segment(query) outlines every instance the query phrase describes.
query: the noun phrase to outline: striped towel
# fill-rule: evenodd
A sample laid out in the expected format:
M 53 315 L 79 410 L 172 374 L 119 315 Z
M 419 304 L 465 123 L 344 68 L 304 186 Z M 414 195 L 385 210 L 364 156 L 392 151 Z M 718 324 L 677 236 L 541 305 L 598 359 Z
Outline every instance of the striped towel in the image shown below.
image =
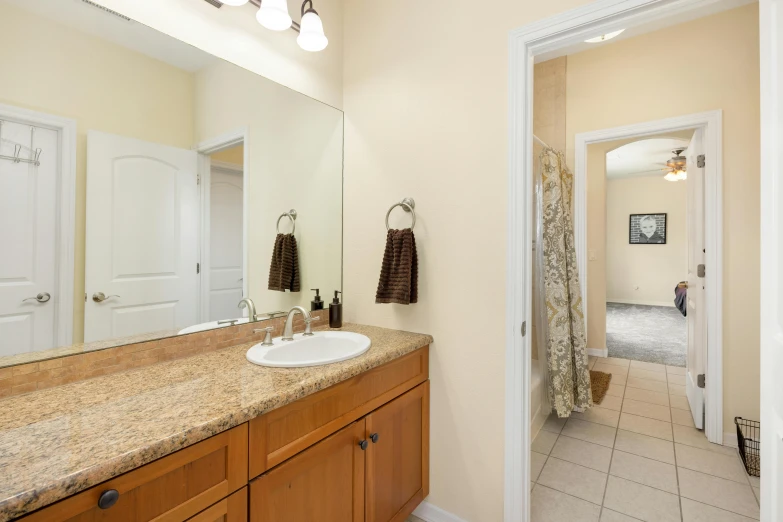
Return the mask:
M 275 242 L 271 261 L 268 284 L 268 290 L 300 292 L 300 277 L 297 242 L 293 234 L 277 234 Z
M 391 303 L 406 304 L 416 303 L 418 298 L 417 284 L 418 276 L 418 261 L 414 234 L 410 227 L 402 230 L 388 230 L 387 239 L 378 287 L 376 294 L 376 303 Z

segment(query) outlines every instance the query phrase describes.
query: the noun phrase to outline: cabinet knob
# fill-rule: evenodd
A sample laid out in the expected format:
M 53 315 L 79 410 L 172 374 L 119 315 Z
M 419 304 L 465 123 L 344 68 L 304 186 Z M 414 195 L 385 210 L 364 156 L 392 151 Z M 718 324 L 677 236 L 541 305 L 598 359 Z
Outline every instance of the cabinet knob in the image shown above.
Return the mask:
M 373 443 L 377 443 L 379 439 L 379 435 L 378 433 L 374 433 L 370 435 L 370 438 Z
M 98 501 L 98 507 L 103 510 L 108 509 L 115 505 L 119 498 L 119 492 L 113 488 L 102 493 L 101 494 Z
M 360 440 L 358 444 L 362 450 L 366 450 L 368 446 L 368 441 L 366 440 Z

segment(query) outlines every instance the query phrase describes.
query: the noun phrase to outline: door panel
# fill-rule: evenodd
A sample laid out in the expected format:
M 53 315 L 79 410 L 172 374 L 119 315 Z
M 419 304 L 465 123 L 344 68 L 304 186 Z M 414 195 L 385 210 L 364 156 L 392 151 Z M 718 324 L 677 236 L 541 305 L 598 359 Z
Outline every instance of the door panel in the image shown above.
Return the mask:
M 237 305 L 243 295 L 243 180 L 241 172 L 229 172 L 213 166 L 211 174 L 210 199 L 210 321 L 235 318 L 239 315 Z
M 4 248 L 0 259 L 0 356 L 49 349 L 57 346 L 56 329 L 57 242 L 57 219 L 59 175 L 59 140 L 57 131 L 35 127 L 32 137 L 32 147 L 42 149 L 39 166 L 0 158 L 0 244 Z M 1 128 L 0 154 L 14 156 L 14 142 L 29 147 L 31 143 L 31 126 L 3 120 Z M 50 296 L 49 301 L 24 300 L 45 292 Z
M 197 153 L 191 151 L 94 131 L 89 131 L 88 136 L 87 188 L 85 336 L 86 342 L 160 331 L 175 331 L 198 322 L 198 273 L 199 201 L 197 181 Z M 100 291 L 110 298 L 96 303 L 91 297 Z
M 247 522 L 248 518 L 248 487 L 245 487 L 186 521 L 188 522 Z
M 358 445 L 365 432 L 365 422 L 361 420 L 350 425 L 273 469 L 252 482 L 250 488 L 250 522 L 298 522 L 307 521 L 330 522 L 362 522 L 364 518 L 365 451 Z
M 368 449 L 367 461 L 366 522 L 403 522 L 428 493 L 429 431 L 429 380 L 367 416 L 366 425 L 368 440 L 375 440 Z

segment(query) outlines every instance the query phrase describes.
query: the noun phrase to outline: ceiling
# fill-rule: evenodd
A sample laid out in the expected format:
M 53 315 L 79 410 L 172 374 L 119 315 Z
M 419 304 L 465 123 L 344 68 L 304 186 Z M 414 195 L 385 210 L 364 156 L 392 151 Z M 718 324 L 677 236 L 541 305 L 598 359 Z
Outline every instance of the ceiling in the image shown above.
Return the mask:
M 608 179 L 630 178 L 634 177 L 657 176 L 663 177 L 666 173 L 664 170 L 666 161 L 673 156 L 672 150 L 676 148 L 685 148 L 689 143 L 690 139 L 678 138 L 651 138 L 632 142 L 615 149 L 606 154 L 606 174 Z
M 80 31 L 108 41 L 190 72 L 195 72 L 212 63 L 218 59 L 205 52 L 137 22 L 127 20 L 81 0 L 0 0 L 0 4 L 6 3 Z
M 623 40 L 676 25 L 749 4 L 758 2 L 755 0 L 718 0 L 705 4 L 701 3 L 698 7 L 678 16 L 663 16 L 651 22 L 643 23 L 639 25 L 613 28 L 612 30 L 625 29 L 625 31 L 616 37 L 601 43 L 588 43 L 581 41 L 569 46 L 536 56 L 534 61 L 537 63 L 563 56 L 569 55 L 607 45 Z M 589 38 L 600 36 L 600 34 L 589 35 Z

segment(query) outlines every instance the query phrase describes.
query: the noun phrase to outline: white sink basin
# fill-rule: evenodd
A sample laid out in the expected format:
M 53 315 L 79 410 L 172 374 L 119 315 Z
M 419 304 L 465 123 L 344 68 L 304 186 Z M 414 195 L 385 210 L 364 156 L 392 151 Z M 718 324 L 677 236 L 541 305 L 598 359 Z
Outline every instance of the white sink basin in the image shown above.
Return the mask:
M 322 365 L 347 360 L 358 356 L 366 352 L 372 346 L 369 338 L 358 333 L 335 331 L 337 332 L 315 332 L 313 336 L 306 337 L 301 334 L 296 334 L 293 341 L 284 341 L 280 338 L 273 339 L 273 346 L 263 346 L 259 343 L 249 349 L 245 357 L 252 363 L 269 367 L 301 367 Z
M 244 324 L 248 322 L 249 318 L 240 318 L 235 320 L 229 320 L 233 322 L 221 321 L 213 321 L 199 324 L 187 327 L 179 331 L 178 334 L 181 335 L 226 327 L 239 324 Z

